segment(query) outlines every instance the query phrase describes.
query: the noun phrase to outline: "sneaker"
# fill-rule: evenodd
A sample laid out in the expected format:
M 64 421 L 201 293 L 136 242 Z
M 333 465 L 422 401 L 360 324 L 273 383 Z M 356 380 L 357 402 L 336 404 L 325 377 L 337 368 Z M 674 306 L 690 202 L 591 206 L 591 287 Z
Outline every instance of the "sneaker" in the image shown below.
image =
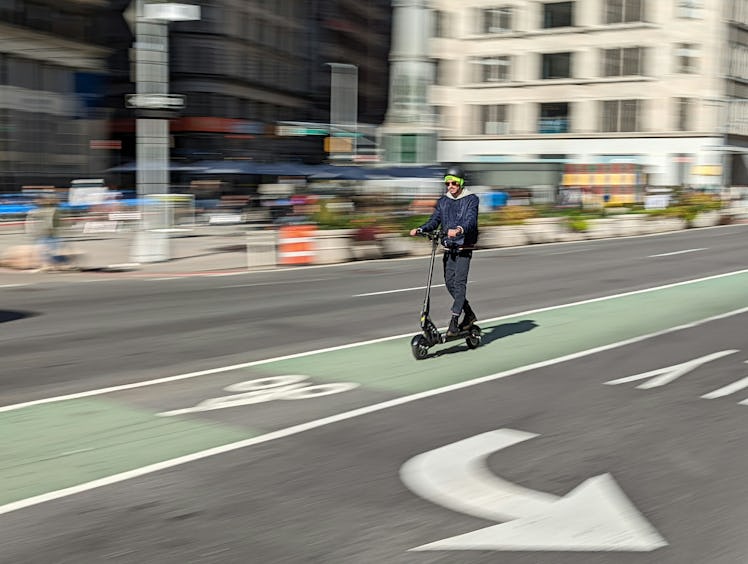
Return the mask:
M 466 312 L 462 321 L 459 325 L 460 330 L 466 330 L 470 328 L 474 324 L 477 319 L 474 313 L 472 311 Z
M 451 318 L 447 332 L 448 337 L 457 335 L 460 331 L 460 326 L 459 328 L 458 320 L 459 316 L 455 315 L 454 314 Z

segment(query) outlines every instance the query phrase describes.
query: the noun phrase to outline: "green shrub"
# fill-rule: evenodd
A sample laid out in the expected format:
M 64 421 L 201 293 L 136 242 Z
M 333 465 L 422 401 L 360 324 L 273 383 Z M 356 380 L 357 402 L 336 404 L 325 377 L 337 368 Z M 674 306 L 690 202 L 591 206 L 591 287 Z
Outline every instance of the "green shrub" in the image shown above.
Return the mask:
M 530 206 L 513 206 L 504 206 L 495 211 L 482 215 L 478 225 L 491 226 L 514 225 L 521 225 L 528 219 L 533 218 L 538 216 L 537 211 Z
M 351 218 L 348 213 L 332 209 L 330 207 L 326 201 L 319 204 L 319 210 L 312 215 L 312 219 L 319 229 L 344 229 L 351 228 Z
M 567 219 L 567 223 L 570 230 L 574 232 L 584 232 L 588 230 L 589 224 L 587 219 L 581 216 L 569 216 Z
M 403 231 L 408 232 L 413 229 L 417 228 L 427 222 L 431 215 L 409 215 L 402 218 L 400 222 L 400 227 Z

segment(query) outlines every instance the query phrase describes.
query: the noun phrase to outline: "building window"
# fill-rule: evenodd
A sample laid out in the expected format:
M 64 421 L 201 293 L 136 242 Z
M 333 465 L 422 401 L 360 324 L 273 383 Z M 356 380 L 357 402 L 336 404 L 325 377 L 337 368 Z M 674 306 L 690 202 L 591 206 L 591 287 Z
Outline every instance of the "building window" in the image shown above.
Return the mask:
M 676 98 L 676 106 L 677 110 L 676 119 L 676 130 L 681 131 L 691 131 L 693 122 L 691 115 L 693 107 L 692 99 L 686 98 Z
M 677 6 L 676 13 L 678 18 L 698 19 L 702 19 L 703 0 L 677 0 Z
M 543 4 L 543 28 L 569 27 L 574 25 L 573 20 L 573 14 L 574 2 L 555 2 L 553 3 L 547 3 Z
M 401 136 L 400 157 L 400 161 L 404 163 L 413 163 L 417 162 L 418 150 L 418 138 L 416 134 L 405 134 Z
M 448 59 L 435 59 L 435 85 L 453 85 L 455 76 L 453 72 L 454 62 Z
M 438 126 L 444 130 L 450 130 L 449 117 L 448 112 L 448 108 L 444 106 L 434 106 L 434 112 L 435 122 Z
M 601 121 L 601 131 L 606 132 L 628 132 L 639 131 L 639 124 L 641 109 L 641 100 L 611 100 L 602 102 Z
M 507 56 L 489 57 L 477 58 L 472 60 L 473 70 L 473 82 L 502 82 L 510 80 L 511 76 L 511 57 Z
M 485 135 L 505 135 L 509 133 L 508 105 L 483 105 L 478 107 L 479 113 L 478 133 Z
M 433 23 L 434 27 L 433 32 L 433 37 L 442 38 L 449 36 L 448 31 L 446 14 L 442 11 L 436 10 L 433 14 Z
M 8 58 L 5 54 L 0 53 L 0 84 L 5 85 L 9 85 L 7 64 Z
M 698 45 L 687 43 L 681 43 L 677 45 L 676 52 L 676 69 L 678 73 L 691 74 L 697 73 L 698 69 L 698 64 L 700 56 L 700 50 Z
M 606 0 L 604 8 L 604 20 L 606 24 L 644 21 L 645 4 L 645 0 Z
M 741 78 L 748 77 L 748 47 L 734 44 L 733 43 L 730 49 L 729 68 L 728 74 L 732 77 Z
M 561 102 L 557 103 L 540 103 L 540 116 L 538 124 L 538 133 L 545 134 L 562 133 L 566 133 L 570 130 L 569 117 L 569 103 Z
M 644 61 L 646 50 L 641 47 L 631 47 L 627 48 L 622 48 L 604 49 L 602 59 L 602 75 L 606 77 L 644 75 Z
M 566 52 L 564 53 L 554 53 L 542 54 L 541 78 L 544 79 L 571 78 L 571 69 L 572 53 Z
M 495 34 L 512 32 L 512 7 L 495 7 L 482 10 L 482 32 L 488 34 Z

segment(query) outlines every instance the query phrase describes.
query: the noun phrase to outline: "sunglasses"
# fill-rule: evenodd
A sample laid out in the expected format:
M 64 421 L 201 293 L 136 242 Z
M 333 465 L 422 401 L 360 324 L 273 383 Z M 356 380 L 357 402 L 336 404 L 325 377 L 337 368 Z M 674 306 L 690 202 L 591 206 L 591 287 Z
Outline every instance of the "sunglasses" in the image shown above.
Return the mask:
M 457 181 L 446 181 L 445 184 L 447 186 L 453 186 L 451 185 L 459 186 L 461 182 Z

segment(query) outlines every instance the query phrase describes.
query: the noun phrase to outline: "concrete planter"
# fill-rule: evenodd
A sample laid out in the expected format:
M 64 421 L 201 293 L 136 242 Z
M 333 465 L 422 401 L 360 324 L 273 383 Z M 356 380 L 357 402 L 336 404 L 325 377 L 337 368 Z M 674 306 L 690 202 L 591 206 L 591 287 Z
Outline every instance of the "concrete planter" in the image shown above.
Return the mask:
M 638 214 L 629 214 L 617 216 L 614 219 L 618 222 L 617 229 L 619 236 L 631 236 L 640 235 L 646 233 L 644 224 L 647 216 Z
M 354 260 L 373 260 L 383 258 L 381 247 L 377 241 L 353 241 L 351 244 L 351 252 Z
M 653 217 L 644 222 L 645 229 L 645 233 L 659 233 L 684 229 L 686 222 L 680 218 L 672 217 Z
M 383 234 L 376 237 L 379 250 L 381 256 L 385 258 L 392 258 L 406 256 L 412 253 L 412 241 L 407 237 L 394 234 Z
M 352 240 L 355 230 L 351 229 L 333 229 L 331 230 L 317 230 L 314 239 L 314 249 L 315 251 L 314 264 L 333 264 L 351 261 L 353 257 L 352 246 Z
M 432 245 L 430 240 L 420 236 L 410 237 L 404 239 L 403 245 L 408 248 L 408 254 L 412 256 L 425 256 L 431 254 Z
M 671 218 L 663 218 L 663 222 L 662 226 L 665 231 L 674 231 L 681 230 L 686 228 L 686 221 L 680 218 L 675 217 Z
M 565 226 L 561 217 L 549 217 L 547 218 L 535 218 L 527 219 L 523 225 L 523 229 L 530 244 L 547 243 L 555 242 L 561 240 L 561 235 L 566 231 Z
M 583 240 L 587 238 L 585 232 L 571 231 L 562 232 L 559 237 L 559 242 L 572 242 L 579 241 Z
M 689 226 L 695 228 L 706 227 L 710 227 L 718 225 L 720 221 L 720 212 L 716 210 L 701 212 L 697 214 L 695 218 L 691 222 Z
M 481 227 L 478 243 L 479 246 L 484 248 L 507 247 L 524 245 L 528 243 L 528 238 L 523 225 L 509 225 L 507 226 L 499 226 Z
M 591 219 L 587 221 L 588 225 L 586 232 L 586 238 L 591 239 L 605 238 L 618 236 L 619 231 L 618 226 L 618 221 L 614 218 L 601 218 L 599 219 Z

